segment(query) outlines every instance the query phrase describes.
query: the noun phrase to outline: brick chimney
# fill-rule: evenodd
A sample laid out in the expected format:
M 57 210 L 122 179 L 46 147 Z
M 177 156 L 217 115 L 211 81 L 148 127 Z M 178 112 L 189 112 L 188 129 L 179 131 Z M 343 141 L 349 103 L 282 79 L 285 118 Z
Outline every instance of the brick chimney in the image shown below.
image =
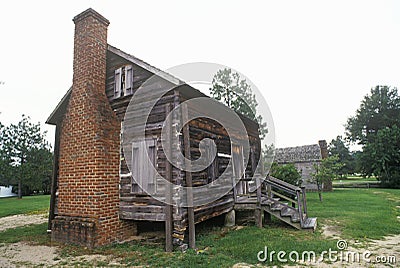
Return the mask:
M 324 159 L 328 157 L 328 146 L 326 140 L 319 140 L 318 143 L 321 151 L 321 155 L 322 159 Z
M 318 142 L 320 147 L 321 155 L 322 159 L 324 159 L 328 157 L 329 156 L 328 147 L 326 140 L 319 140 L 319 142 Z M 333 187 L 332 182 L 324 182 L 323 185 L 323 190 L 326 191 L 332 191 Z
M 58 216 L 52 221 L 52 239 L 56 241 L 78 244 L 90 247 L 100 246 L 122 239 L 126 231 L 134 231 L 133 223 L 120 221 L 118 216 L 119 202 L 120 124 L 109 103 L 105 93 L 107 38 L 107 28 L 110 22 L 94 10 L 89 9 L 73 18 L 75 25 L 73 73 L 73 83 L 71 95 L 67 110 L 61 126 L 59 163 Z

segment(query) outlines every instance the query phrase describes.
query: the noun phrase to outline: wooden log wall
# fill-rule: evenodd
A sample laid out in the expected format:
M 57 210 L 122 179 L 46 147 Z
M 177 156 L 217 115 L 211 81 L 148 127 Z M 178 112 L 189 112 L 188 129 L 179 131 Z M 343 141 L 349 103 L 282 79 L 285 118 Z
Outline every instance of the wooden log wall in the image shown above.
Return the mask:
M 189 122 L 190 138 L 190 146 L 191 160 L 195 160 L 199 158 L 201 154 L 206 152 L 200 152 L 200 141 L 206 138 L 213 139 L 217 147 L 217 154 L 228 156 L 231 155 L 231 141 L 225 128 L 218 122 L 209 118 L 197 118 Z M 220 195 L 222 190 L 228 193 L 212 202 L 195 208 L 195 222 L 198 223 L 211 218 L 218 216 L 231 210 L 234 204 L 233 192 L 230 185 L 224 189 L 219 188 L 213 189 L 204 189 L 204 193 L 200 192 L 196 192 L 195 200 L 208 200 L 211 195 Z M 251 151 L 245 173 L 247 177 L 251 177 L 254 173 L 254 165 L 260 156 L 260 140 L 258 136 L 258 125 L 250 120 L 242 119 L 247 131 L 248 136 L 243 138 L 249 139 Z M 194 187 L 202 186 L 210 183 L 208 168 L 204 170 L 192 173 L 192 183 Z M 225 171 L 233 177 L 232 170 L 226 170 L 226 169 L 231 158 L 217 156 L 216 163 L 218 172 L 213 180 L 217 179 Z M 181 104 L 189 99 L 181 94 L 180 100 Z M 187 212 L 180 217 L 186 220 L 187 216 Z M 191 108 L 196 109 L 193 105 Z
M 150 72 L 108 51 L 107 65 L 106 93 L 112 107 L 120 121 L 125 127 L 126 135 L 133 138 L 139 131 L 139 126 L 135 125 L 135 121 L 124 120 L 132 95 L 118 98 L 114 98 L 114 70 L 128 64 L 132 64 L 134 77 L 133 76 L 134 94 L 140 86 L 146 86 L 146 94 L 134 97 L 140 99 L 140 104 L 129 110 L 129 116 L 143 117 L 150 104 L 150 100 L 166 87 L 171 87 L 171 83 L 161 79 L 155 80 L 151 83 L 142 84 L 153 75 Z M 120 218 L 125 219 L 151 221 L 166 221 L 166 208 L 163 203 L 145 193 L 133 192 L 132 183 L 132 176 L 129 171 L 127 164 L 131 157 L 131 151 L 124 152 L 121 145 L 120 180 Z M 157 177 L 157 186 L 161 201 L 165 196 L 165 185 L 161 179 L 166 176 L 167 161 L 165 154 L 161 147 L 161 131 L 166 115 L 166 106 L 176 107 L 188 98 L 182 95 L 180 89 L 176 88 L 163 96 L 152 109 L 146 125 L 146 137 L 156 140 L 156 168 L 161 176 Z M 213 139 L 217 145 L 217 153 L 231 155 L 231 147 L 230 140 L 225 129 L 216 121 L 206 118 L 200 118 L 191 121 L 189 125 L 190 141 L 190 153 L 192 161 L 200 156 L 199 142 L 205 138 Z M 199 207 L 194 207 L 194 222 L 198 223 L 227 212 L 232 209 L 234 204 L 233 191 L 228 188 L 226 190 L 227 194 L 213 202 Z M 180 205 L 184 202 L 177 197 L 176 189 L 172 189 L 174 194 L 173 198 L 175 205 L 172 210 L 174 244 L 182 243 L 188 224 L 188 210 Z M 253 154 L 250 159 L 258 160 L 260 153 L 260 142 L 257 129 L 258 125 L 251 120 L 243 120 L 247 129 Z M 209 173 L 206 169 L 199 172 L 192 172 L 192 182 L 195 187 L 210 183 Z M 173 166 L 171 172 L 171 182 L 177 185 L 185 185 L 185 172 Z M 172 129 L 172 133 L 180 133 L 178 141 L 170 146 L 176 148 L 171 151 L 184 153 L 182 130 Z M 217 157 L 217 177 L 225 171 L 230 160 L 226 157 Z M 216 189 L 194 197 L 200 200 L 222 190 Z M 246 170 L 246 175 L 251 176 L 253 172 L 254 161 L 249 161 Z M 178 121 L 183 119 L 179 112 L 173 120 L 173 126 L 177 125 Z M 172 159 L 177 159 L 177 155 L 172 155 Z

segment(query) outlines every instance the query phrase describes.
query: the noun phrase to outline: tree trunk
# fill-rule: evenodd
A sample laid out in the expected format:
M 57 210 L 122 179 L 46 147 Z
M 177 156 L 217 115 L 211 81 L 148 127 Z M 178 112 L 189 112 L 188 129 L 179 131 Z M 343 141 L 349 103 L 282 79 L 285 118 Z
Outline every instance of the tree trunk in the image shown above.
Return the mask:
M 317 182 L 317 187 L 319 199 L 320 203 L 321 202 L 323 201 L 322 194 L 321 183 Z
M 21 179 L 19 179 L 18 182 L 18 199 L 22 199 L 22 186 Z
M 21 163 L 19 168 L 20 168 L 18 183 L 18 199 L 22 199 L 22 187 L 23 171 L 24 158 L 21 152 Z

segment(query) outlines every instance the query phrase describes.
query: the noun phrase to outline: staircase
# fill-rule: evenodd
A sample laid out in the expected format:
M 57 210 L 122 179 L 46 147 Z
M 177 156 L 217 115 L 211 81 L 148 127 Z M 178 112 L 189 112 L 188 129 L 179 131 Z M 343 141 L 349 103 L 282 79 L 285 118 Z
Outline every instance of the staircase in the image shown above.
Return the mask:
M 236 196 L 235 201 L 235 209 L 240 210 L 253 210 L 261 212 L 262 210 L 264 213 L 264 221 L 269 222 L 271 215 L 292 226 L 297 229 L 302 230 L 315 231 L 317 224 L 317 218 L 309 218 L 307 212 L 306 192 L 304 187 L 298 187 L 278 179 L 270 176 L 262 183 L 257 183 L 257 191 L 244 195 Z M 257 217 L 260 222 L 262 217 Z M 256 225 L 262 226 L 261 222 Z M 260 215 L 260 213 L 256 214 L 254 215 Z
M 261 206 L 264 211 L 270 214 L 292 226 L 299 229 L 314 231 L 317 225 L 317 218 L 309 218 L 307 214 L 306 192 L 304 187 L 299 187 L 295 186 L 270 176 L 265 181 L 267 190 L 265 194 L 263 192 L 261 199 Z

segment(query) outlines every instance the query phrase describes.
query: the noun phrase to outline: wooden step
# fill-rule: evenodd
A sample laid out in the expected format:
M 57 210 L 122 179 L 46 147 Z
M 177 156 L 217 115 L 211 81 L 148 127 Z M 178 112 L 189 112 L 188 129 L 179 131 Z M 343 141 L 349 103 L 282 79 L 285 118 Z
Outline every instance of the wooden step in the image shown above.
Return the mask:
M 298 212 L 297 214 L 292 217 L 291 216 L 291 221 L 294 223 L 300 223 L 300 219 L 298 215 Z
M 306 218 L 302 227 L 302 229 L 310 229 L 315 230 L 317 226 L 317 218 Z
M 284 207 L 281 211 L 281 216 L 284 216 L 291 217 L 298 213 L 297 211 L 289 207 Z
M 272 204 L 271 206 L 271 210 L 274 211 L 281 211 L 285 206 L 281 204 L 276 202 L 277 203 Z
M 292 222 L 296 223 L 300 222 L 299 214 L 297 210 L 293 208 L 289 207 L 286 207 L 281 210 L 281 216 L 284 217 L 290 217 Z
M 262 205 L 265 205 L 270 206 L 276 202 L 269 200 L 263 200 L 262 203 Z

